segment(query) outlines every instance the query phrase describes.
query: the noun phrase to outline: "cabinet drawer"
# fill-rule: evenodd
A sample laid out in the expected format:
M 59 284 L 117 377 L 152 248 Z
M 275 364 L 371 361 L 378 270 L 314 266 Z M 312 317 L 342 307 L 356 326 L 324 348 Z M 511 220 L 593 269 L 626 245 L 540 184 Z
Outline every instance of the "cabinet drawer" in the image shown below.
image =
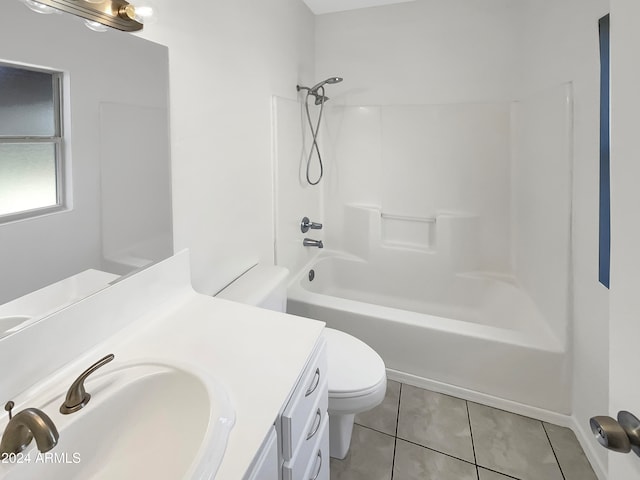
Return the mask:
M 320 437 L 318 446 L 312 460 L 309 464 L 308 468 L 301 480 L 330 480 L 330 452 L 328 416 L 327 421 L 322 437 Z
M 309 442 L 309 445 L 303 445 L 298 452 L 294 460 L 283 465 L 283 480 L 313 480 L 328 479 L 329 465 L 329 418 L 325 411 L 324 417 L 316 435 L 313 437 L 314 442 Z
M 284 461 L 291 460 L 299 442 L 305 439 L 308 432 L 307 426 L 311 426 L 316 414 L 317 406 L 322 395 L 327 396 L 327 375 L 328 365 L 326 353 L 326 342 L 322 339 L 309 365 L 297 386 L 281 418 L 282 453 Z
M 322 434 L 322 428 L 326 419 L 328 418 L 328 394 L 322 393 L 314 405 L 302 435 L 294 445 L 292 458 L 287 463 L 291 465 L 300 465 L 306 462 L 311 456 L 319 438 Z M 328 387 L 326 378 L 321 386 L 324 390 Z M 299 469 L 298 473 L 302 474 L 305 469 Z

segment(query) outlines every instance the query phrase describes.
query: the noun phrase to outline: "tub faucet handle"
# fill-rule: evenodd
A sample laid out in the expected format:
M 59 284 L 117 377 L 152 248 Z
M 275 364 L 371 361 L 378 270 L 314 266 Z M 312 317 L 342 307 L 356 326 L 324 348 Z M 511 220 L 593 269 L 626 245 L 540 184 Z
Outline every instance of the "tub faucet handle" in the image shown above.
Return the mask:
M 318 230 L 323 228 L 323 225 L 320 223 L 312 222 L 309 218 L 305 216 L 302 220 L 300 225 L 302 234 L 303 233 L 307 233 L 309 229 Z

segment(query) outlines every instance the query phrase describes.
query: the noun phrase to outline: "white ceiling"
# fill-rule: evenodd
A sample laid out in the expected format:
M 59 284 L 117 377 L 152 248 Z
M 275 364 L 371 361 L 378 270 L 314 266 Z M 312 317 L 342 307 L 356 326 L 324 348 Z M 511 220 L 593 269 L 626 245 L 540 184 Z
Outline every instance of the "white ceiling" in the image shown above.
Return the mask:
M 391 4 L 402 3 L 415 0 L 303 0 L 312 11 L 313 13 L 317 15 L 348 10 L 378 6 Z

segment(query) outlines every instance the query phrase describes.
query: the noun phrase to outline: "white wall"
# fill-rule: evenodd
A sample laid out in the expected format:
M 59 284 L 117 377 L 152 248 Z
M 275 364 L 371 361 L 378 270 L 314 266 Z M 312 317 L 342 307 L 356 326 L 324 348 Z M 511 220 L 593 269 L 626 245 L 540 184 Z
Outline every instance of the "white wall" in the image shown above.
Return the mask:
M 640 173 L 640 138 L 638 134 L 638 112 L 640 105 L 638 50 L 640 43 L 640 31 L 638 23 L 640 16 L 640 4 L 635 0 L 611 0 L 610 35 L 611 57 L 611 166 L 611 276 L 609 357 L 610 389 L 608 414 L 614 417 L 620 410 L 628 410 L 637 416 L 640 403 L 640 385 L 635 381 L 628 381 L 636 378 L 637 340 L 640 335 L 640 324 L 637 319 L 640 305 L 638 269 L 640 265 L 640 238 L 637 217 L 637 208 L 640 203 L 638 180 Z M 640 478 L 640 461 L 634 453 L 622 454 L 609 451 L 609 480 L 625 480 Z
M 162 18 L 158 23 L 147 27 L 142 35 L 168 46 L 170 51 L 171 117 L 174 207 L 175 249 L 190 248 L 194 286 L 205 293 L 215 293 L 256 261 L 272 263 L 274 259 L 274 224 L 271 113 L 271 95 L 297 99 L 296 84 L 313 82 L 314 60 L 314 16 L 300 0 L 274 0 L 267 2 L 244 0 L 192 0 L 187 7 L 176 8 L 173 0 L 158 0 Z
M 568 81 L 572 81 L 574 96 L 573 189 L 572 210 L 573 330 L 570 334 L 573 341 L 573 417 L 592 450 L 591 459 L 596 461 L 600 470 L 606 470 L 606 451 L 594 445 L 587 422 L 592 415 L 608 411 L 608 292 L 598 281 L 599 101 L 599 68 L 598 19 L 608 12 L 609 0 L 572 0 L 541 2 L 532 0 L 527 3 L 524 37 L 523 95 L 546 89 Z
M 103 212 L 100 165 L 112 157 L 102 146 L 113 146 L 112 151 L 122 153 L 118 148 L 126 150 L 125 139 L 100 116 L 101 106 L 107 103 L 132 109 L 151 108 L 156 112 L 156 128 L 150 129 L 148 125 L 138 124 L 136 133 L 156 145 L 166 144 L 166 132 L 168 128 L 168 94 L 167 49 L 142 39 L 116 32 L 97 33 L 89 30 L 75 17 L 68 15 L 45 15 L 34 13 L 17 1 L 3 2 L 3 13 L 0 17 L 0 61 L 36 66 L 64 72 L 64 118 L 66 177 L 68 209 L 58 213 L 0 225 L 0 269 L 3 273 L 0 280 L 0 303 L 90 268 L 102 268 Z M 152 170 L 142 172 L 142 176 L 132 176 L 130 171 L 113 172 L 116 183 L 123 175 L 141 180 L 132 186 L 135 198 L 146 197 L 151 184 L 154 191 L 159 183 Z M 164 165 L 166 171 L 169 161 L 165 146 L 163 155 L 156 156 L 152 150 L 139 150 L 134 160 L 140 165 Z M 119 184 L 113 188 L 122 201 L 132 191 Z M 170 192 L 165 188 L 165 203 L 153 212 L 169 210 Z M 120 211 L 120 218 L 128 217 L 131 210 Z M 164 224 L 170 231 L 170 214 Z M 170 245 L 164 249 L 165 256 L 171 253 Z M 126 166 L 130 156 L 121 159 Z M 139 241 L 141 237 L 127 238 L 132 241 Z M 127 219 L 140 223 L 140 218 Z
M 321 79 L 336 74 L 345 78 L 343 83 L 331 86 L 331 98 L 335 101 L 343 100 L 350 105 L 429 104 L 502 101 L 515 99 L 519 71 L 512 67 L 518 64 L 520 56 L 519 41 L 521 2 L 510 0 L 418 0 L 414 2 L 318 16 L 316 27 L 316 76 Z

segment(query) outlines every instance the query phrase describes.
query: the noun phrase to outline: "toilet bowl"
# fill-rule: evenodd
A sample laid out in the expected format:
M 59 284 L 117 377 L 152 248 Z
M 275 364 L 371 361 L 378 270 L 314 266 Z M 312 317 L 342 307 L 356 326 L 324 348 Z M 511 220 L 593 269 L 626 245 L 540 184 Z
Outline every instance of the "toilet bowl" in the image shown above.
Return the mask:
M 346 333 L 326 327 L 322 333 L 327 342 L 328 376 L 330 456 L 339 459 L 345 458 L 349 450 L 355 415 L 373 408 L 382 402 L 386 391 L 386 372 L 383 360 L 373 349 L 358 339 Z M 285 267 L 256 265 L 217 294 L 216 297 L 283 312 L 286 310 L 286 280 L 289 272 Z
M 355 414 L 369 410 L 381 403 L 386 393 L 386 372 L 384 363 L 380 356 L 370 347 L 360 340 L 344 332 L 329 328 L 325 328 L 323 335 L 327 342 L 328 371 L 330 456 L 335 458 L 342 459 L 347 455 L 350 444 Z

